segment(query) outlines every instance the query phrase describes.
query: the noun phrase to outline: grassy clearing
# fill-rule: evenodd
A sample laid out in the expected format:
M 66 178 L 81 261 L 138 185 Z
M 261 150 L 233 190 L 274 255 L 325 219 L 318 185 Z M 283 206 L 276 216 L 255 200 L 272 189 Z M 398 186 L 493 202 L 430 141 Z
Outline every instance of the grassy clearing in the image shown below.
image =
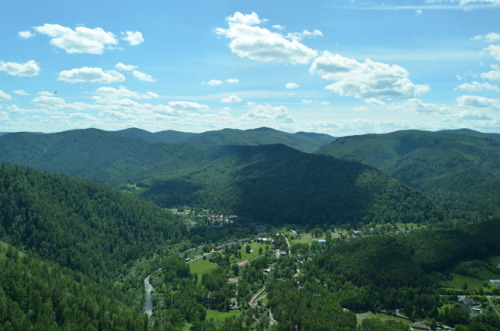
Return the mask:
M 8 246 L 6 243 L 0 241 L 0 259 L 3 259 L 6 255 L 7 250 Z
M 243 244 L 240 250 L 241 254 L 241 258 L 237 259 L 235 262 L 243 261 L 244 260 L 248 259 L 252 259 L 259 256 L 260 255 L 264 255 L 266 251 L 266 246 L 269 246 L 269 250 L 271 250 L 271 245 L 262 243 L 258 243 L 252 242 L 254 243 Z M 250 245 L 251 249 L 251 253 L 246 253 L 246 245 Z M 259 254 L 259 249 L 262 248 L 262 254 Z
M 228 312 L 221 312 L 213 310 L 207 310 L 206 320 L 208 320 L 212 319 L 216 322 L 224 322 L 225 319 L 229 317 L 235 317 L 239 316 L 243 312 L 236 310 L 235 310 Z
M 460 289 L 464 289 L 464 284 L 467 284 L 467 289 L 469 290 L 482 288 L 484 280 L 483 280 L 473 277 L 456 274 L 453 273 L 451 274 L 453 278 L 451 281 L 447 281 L 445 287 L 448 287 Z
M 386 314 L 379 313 L 367 312 L 368 313 L 357 314 L 357 315 L 358 320 L 367 319 L 377 319 L 385 321 L 392 320 L 398 322 L 402 322 L 406 324 L 411 325 L 412 323 L 411 321 L 406 319 L 388 315 Z
M 293 239 L 289 242 L 292 244 L 301 243 L 309 244 L 307 245 L 311 246 L 313 241 L 318 238 L 313 238 L 311 234 L 312 233 L 305 233 L 301 235 L 301 238 L 297 239 Z
M 213 269 L 217 268 L 218 264 L 209 261 L 208 259 L 205 260 L 201 258 L 194 261 L 192 261 L 188 263 L 191 273 L 196 274 L 200 277 L 203 274 L 208 272 Z

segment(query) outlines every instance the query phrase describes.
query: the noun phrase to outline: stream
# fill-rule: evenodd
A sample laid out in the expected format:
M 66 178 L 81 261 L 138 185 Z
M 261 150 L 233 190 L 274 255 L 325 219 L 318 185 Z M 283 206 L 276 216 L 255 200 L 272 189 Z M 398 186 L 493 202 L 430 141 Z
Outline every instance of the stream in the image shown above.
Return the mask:
M 145 298 L 144 311 L 150 318 L 153 313 L 152 290 L 153 291 L 154 290 L 150 282 L 150 276 L 149 276 L 144 279 L 145 294 Z

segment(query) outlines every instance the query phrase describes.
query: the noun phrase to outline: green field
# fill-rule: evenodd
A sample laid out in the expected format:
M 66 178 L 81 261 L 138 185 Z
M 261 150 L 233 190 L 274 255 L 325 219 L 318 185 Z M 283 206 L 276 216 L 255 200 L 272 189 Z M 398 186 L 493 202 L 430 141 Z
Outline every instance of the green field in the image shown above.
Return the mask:
M 208 272 L 213 269 L 217 268 L 217 264 L 209 261 L 208 259 L 205 260 L 201 258 L 196 260 L 195 260 L 188 263 L 191 273 L 196 274 L 200 277 L 201 277 L 201 275 Z
M 271 245 L 269 244 L 260 243 L 252 242 L 253 243 L 243 244 L 240 250 L 241 254 L 241 258 L 238 259 L 233 262 L 236 262 L 243 261 L 243 260 L 256 258 L 260 255 L 264 255 L 266 251 L 266 246 L 269 246 L 269 250 L 271 250 Z M 246 253 L 246 245 L 250 245 L 251 249 L 251 253 Z M 262 248 L 262 254 L 259 254 L 259 248 Z
M 241 311 L 235 310 L 227 312 L 221 312 L 207 309 L 207 311 L 206 320 L 210 320 L 212 319 L 216 322 L 222 322 L 227 318 L 231 317 L 235 317 L 241 315 Z
M 368 313 L 356 314 L 358 321 L 359 321 L 363 319 L 377 319 L 385 321 L 392 320 L 398 322 L 402 322 L 406 324 L 411 325 L 412 323 L 411 321 L 406 319 L 388 315 L 386 314 L 380 313 L 366 312 Z

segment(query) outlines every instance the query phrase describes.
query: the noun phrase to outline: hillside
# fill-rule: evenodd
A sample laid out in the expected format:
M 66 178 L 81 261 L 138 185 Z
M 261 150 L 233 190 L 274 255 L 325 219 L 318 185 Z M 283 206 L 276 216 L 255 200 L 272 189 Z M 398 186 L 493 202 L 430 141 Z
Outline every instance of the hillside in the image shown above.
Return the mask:
M 22 254 L 15 248 L 0 242 L 0 324 L 3 330 L 121 330 L 129 329 L 140 330 L 147 324 L 147 318 L 142 312 L 139 305 L 135 304 L 121 291 L 109 285 L 95 282 L 80 273 L 69 270 L 55 263 L 42 259 L 35 255 Z
M 32 166 L 42 169 L 82 177 L 134 192 L 164 207 L 190 205 L 210 208 L 222 212 L 236 213 L 248 220 L 271 223 L 297 223 L 302 224 L 363 222 L 376 221 L 417 221 L 442 219 L 443 215 L 437 211 L 431 202 L 407 187 L 375 170 L 357 163 L 336 160 L 330 157 L 303 153 L 283 145 L 249 146 L 226 146 L 206 148 L 177 144 L 151 144 L 139 139 L 132 139 L 104 131 L 91 129 L 71 131 L 48 135 L 15 134 L 1 138 L 0 157 L 5 161 Z
M 282 144 L 304 152 L 314 152 L 320 147 L 333 141 L 336 138 L 323 134 L 310 134 L 302 132 L 292 134 L 264 127 L 250 130 L 226 129 L 215 131 L 209 131 L 195 135 L 183 141 L 185 143 L 206 147 L 210 147 L 226 145 L 255 146 L 261 145 Z
M 152 133 L 148 131 L 136 128 L 130 128 L 114 132 L 125 137 L 141 139 L 149 143 L 158 143 L 162 142 L 169 143 L 177 143 L 182 142 L 186 140 L 191 137 L 196 135 L 195 133 L 181 132 L 179 131 L 169 130 Z
M 341 138 L 319 150 L 319 153 L 333 156 L 341 159 L 357 161 L 377 168 L 430 196 L 443 202 L 452 209 L 459 209 L 463 213 L 489 215 L 500 213 L 500 186 L 498 185 L 500 177 L 500 142 L 487 138 L 490 134 L 482 134 L 467 130 L 465 134 L 460 134 L 464 131 L 448 132 L 403 131 L 386 134 L 354 136 Z
M 126 264 L 146 255 L 152 254 L 162 245 L 177 242 L 186 232 L 185 228 L 175 216 L 152 204 L 127 193 L 116 191 L 101 185 L 84 180 L 6 164 L 0 164 L 0 240 L 35 253 L 46 259 L 54 261 L 65 267 L 80 271 L 93 279 L 110 278 L 120 273 Z

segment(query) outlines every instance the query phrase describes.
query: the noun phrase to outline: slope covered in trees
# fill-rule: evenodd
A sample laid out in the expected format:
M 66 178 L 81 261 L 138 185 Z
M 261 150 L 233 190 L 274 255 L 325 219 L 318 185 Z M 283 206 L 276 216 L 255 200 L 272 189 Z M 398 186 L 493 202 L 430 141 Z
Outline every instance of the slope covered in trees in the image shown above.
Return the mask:
M 377 168 L 432 197 L 438 199 L 452 209 L 459 209 L 463 213 L 468 213 L 475 218 L 478 214 L 491 215 L 500 213 L 500 187 L 498 183 L 500 176 L 500 142 L 489 137 L 496 137 L 492 134 L 483 134 L 468 130 L 455 131 L 431 132 L 419 131 L 401 131 L 387 134 L 354 136 L 341 138 L 319 150 L 320 153 L 343 159 L 357 161 Z
M 81 274 L 62 267 L 54 262 L 43 260 L 35 255 L 22 254 L 11 246 L 0 245 L 0 324 L 3 330 L 139 330 L 145 330 L 148 324 L 147 317 L 142 312 L 139 305 L 131 301 L 129 297 L 113 287 L 98 283 Z
M 185 227 L 175 216 L 152 204 L 132 195 L 114 190 L 88 181 L 5 164 L 0 164 L 0 240 L 35 253 L 46 259 L 54 261 L 65 267 L 80 271 L 96 279 L 112 277 L 122 271 L 127 263 L 153 252 L 163 245 L 176 242 L 186 233 Z
M 42 169 L 83 177 L 134 192 L 164 207 L 187 205 L 209 208 L 220 212 L 235 213 L 250 221 L 273 223 L 294 223 L 298 224 L 376 222 L 417 222 L 441 220 L 443 216 L 431 202 L 413 190 L 376 170 L 355 162 L 341 161 L 331 157 L 304 153 L 283 145 L 199 147 L 188 145 L 159 143 L 151 144 L 139 139 L 131 139 L 112 133 L 91 129 L 71 131 L 50 135 L 15 134 L 6 136 L 0 149 L 0 157 L 11 162 L 38 167 Z

